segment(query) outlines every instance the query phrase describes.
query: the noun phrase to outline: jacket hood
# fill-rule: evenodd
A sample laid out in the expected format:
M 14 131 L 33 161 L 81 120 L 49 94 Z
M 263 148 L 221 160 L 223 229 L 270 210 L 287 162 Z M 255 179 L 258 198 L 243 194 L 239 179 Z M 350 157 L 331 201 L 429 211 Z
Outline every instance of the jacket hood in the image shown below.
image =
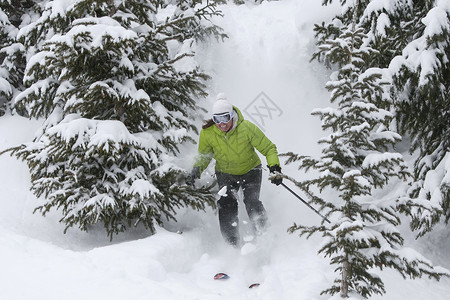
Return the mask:
M 237 107 L 233 106 L 233 110 L 237 113 L 238 119 L 237 123 L 240 124 L 244 119 L 244 118 L 241 112 Z
M 243 116 L 239 109 L 233 106 L 233 111 L 234 109 L 235 113 L 233 116 L 233 126 L 229 132 L 230 132 L 236 129 L 239 124 L 244 120 Z

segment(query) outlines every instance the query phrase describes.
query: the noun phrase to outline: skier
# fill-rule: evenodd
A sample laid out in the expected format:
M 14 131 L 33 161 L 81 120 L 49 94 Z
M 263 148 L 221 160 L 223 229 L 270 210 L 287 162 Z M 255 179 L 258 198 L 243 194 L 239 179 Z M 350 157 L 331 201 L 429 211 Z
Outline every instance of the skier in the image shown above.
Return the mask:
M 216 160 L 215 172 L 220 190 L 221 197 L 218 201 L 219 222 L 222 235 L 229 244 L 238 247 L 240 243 L 238 212 L 238 202 L 236 198 L 237 191 L 242 187 L 243 195 L 243 200 L 251 223 L 255 233 L 259 235 L 264 232 L 268 224 L 265 208 L 259 198 L 261 186 L 262 172 L 261 161 L 256 153 L 255 148 L 266 157 L 270 173 L 281 172 L 281 169 L 276 146 L 270 141 L 258 127 L 249 121 L 244 119 L 239 109 L 229 103 L 224 93 L 220 93 L 213 106 L 211 119 L 205 121 L 200 133 L 197 157 L 190 175 L 185 182 L 193 186 L 195 179 L 200 178 L 201 174 L 208 166 L 212 158 Z M 271 182 L 277 185 L 281 184 L 283 178 L 273 178 Z

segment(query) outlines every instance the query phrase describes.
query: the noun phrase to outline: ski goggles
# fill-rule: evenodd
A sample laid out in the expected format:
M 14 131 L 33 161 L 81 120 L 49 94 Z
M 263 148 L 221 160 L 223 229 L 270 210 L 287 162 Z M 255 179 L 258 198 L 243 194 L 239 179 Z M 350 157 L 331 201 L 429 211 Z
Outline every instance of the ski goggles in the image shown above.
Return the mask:
M 231 113 L 222 113 L 224 114 L 214 115 L 213 116 L 212 120 L 213 118 L 214 123 L 218 124 L 223 123 L 228 123 L 232 118 L 233 114 Z

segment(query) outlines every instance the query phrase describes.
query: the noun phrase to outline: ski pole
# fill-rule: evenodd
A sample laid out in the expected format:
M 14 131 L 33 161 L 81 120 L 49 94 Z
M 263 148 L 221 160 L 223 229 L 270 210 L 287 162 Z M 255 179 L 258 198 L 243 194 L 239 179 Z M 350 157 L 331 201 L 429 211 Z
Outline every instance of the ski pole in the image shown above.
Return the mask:
M 280 184 L 287 189 L 290 192 L 297 198 L 301 201 L 311 209 L 317 214 L 323 218 L 323 219 L 329 223 L 332 223 L 329 220 L 313 207 L 298 195 L 291 189 L 283 183 Z

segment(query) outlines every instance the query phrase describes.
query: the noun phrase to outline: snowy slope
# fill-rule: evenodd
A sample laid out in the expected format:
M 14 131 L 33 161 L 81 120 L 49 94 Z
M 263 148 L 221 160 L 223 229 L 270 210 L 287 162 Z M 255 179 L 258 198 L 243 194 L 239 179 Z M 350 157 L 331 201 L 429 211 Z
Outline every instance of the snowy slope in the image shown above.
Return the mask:
M 271 299 L 298 300 L 327 299 L 319 294 L 336 277 L 325 259 L 316 253 L 321 241 L 318 236 L 308 240 L 287 234 L 286 230 L 292 223 L 315 224 L 321 220 L 286 191 L 265 181 L 262 190 L 262 199 L 267 208 L 272 226 L 266 236 L 238 250 L 227 247 L 220 236 L 216 213 L 209 209 L 206 214 L 184 210 L 179 213 L 179 223 L 170 223 L 155 236 L 150 236 L 140 228 L 117 237 L 111 244 L 101 228 L 94 228 L 88 234 L 71 228 L 64 236 L 62 225 L 58 223 L 58 213 L 51 213 L 45 218 L 31 213 L 38 202 L 29 191 L 29 176 L 25 164 L 3 154 L 0 159 L 0 299 Z M 328 95 L 323 88 L 328 72 L 318 64 L 309 62 L 312 46 L 312 24 L 331 14 L 332 9 L 323 10 L 320 5 L 301 0 L 285 0 L 265 3 L 259 6 L 223 6 L 225 18 L 216 20 L 231 36 L 225 43 L 212 43 L 198 50 L 198 59 L 215 78 L 210 84 L 211 97 L 206 106 L 210 106 L 216 92 L 226 92 L 230 101 L 243 111 L 246 118 L 254 118 L 282 152 L 292 151 L 305 154 L 314 154 L 317 150 L 316 140 L 322 136 L 319 120 L 310 116 L 311 109 L 328 105 Z M 416 280 L 404 280 L 393 271 L 388 270 L 380 273 L 386 285 L 387 294 L 383 297 L 376 296 L 371 299 L 449 299 L 450 279 L 438 283 L 426 279 Z M 40 121 L 31 121 L 18 117 L 5 116 L 0 119 L 0 151 L 32 139 Z M 423 241 L 413 241 L 412 234 L 406 233 L 410 243 L 445 267 L 450 268 L 447 235 L 437 233 Z M 219 271 L 228 273 L 233 278 L 224 282 L 213 281 L 212 276 Z M 289 175 L 299 178 L 305 176 L 290 166 L 282 169 Z M 246 288 L 256 280 L 262 285 L 256 289 Z M 242 231 L 246 231 L 246 218 L 242 215 Z M 196 151 L 193 145 L 188 156 L 192 157 Z M 265 117 L 255 114 L 257 108 Z

